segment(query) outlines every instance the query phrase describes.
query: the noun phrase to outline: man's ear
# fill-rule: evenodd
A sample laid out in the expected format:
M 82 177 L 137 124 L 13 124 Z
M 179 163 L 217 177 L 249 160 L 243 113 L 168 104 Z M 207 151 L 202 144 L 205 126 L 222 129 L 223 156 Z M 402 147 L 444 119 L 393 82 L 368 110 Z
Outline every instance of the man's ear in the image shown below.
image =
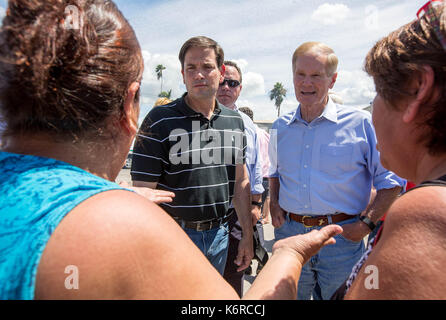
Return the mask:
M 333 88 L 335 83 L 337 79 L 338 73 L 334 73 L 332 77 L 331 78 L 331 82 L 329 88 L 331 89 Z
M 221 84 L 224 80 L 224 76 L 226 71 L 226 68 L 224 64 L 220 67 L 221 78 L 220 76 L 220 82 Z
M 134 81 L 128 88 L 126 97 L 124 101 L 124 116 L 122 120 L 124 126 L 130 134 L 135 135 L 138 129 L 139 105 L 139 101 L 134 99 L 138 93 L 140 87 L 140 83 Z
M 185 70 L 181 69 L 181 73 L 183 78 L 183 84 L 187 84 L 185 82 L 184 74 L 184 71 Z
M 434 82 L 434 78 L 435 78 L 433 69 L 429 65 L 424 65 L 422 71 L 414 75 L 414 79 L 411 81 L 409 90 L 412 92 L 415 92 L 415 97 L 409 102 L 407 107 L 403 115 L 403 121 L 407 123 L 413 121 L 416 117 L 422 105 L 428 103 L 432 98 L 436 98 L 433 96 Z

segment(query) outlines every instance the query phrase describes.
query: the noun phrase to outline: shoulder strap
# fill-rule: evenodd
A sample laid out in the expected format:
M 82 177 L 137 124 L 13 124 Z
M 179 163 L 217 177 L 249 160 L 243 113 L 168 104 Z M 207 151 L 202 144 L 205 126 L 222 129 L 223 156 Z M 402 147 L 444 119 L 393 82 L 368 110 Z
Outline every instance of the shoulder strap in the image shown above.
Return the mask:
M 418 188 L 430 186 L 441 186 L 446 187 L 446 175 L 443 176 L 438 178 L 434 180 L 430 180 L 422 182 L 421 184 L 407 191 L 408 192 Z

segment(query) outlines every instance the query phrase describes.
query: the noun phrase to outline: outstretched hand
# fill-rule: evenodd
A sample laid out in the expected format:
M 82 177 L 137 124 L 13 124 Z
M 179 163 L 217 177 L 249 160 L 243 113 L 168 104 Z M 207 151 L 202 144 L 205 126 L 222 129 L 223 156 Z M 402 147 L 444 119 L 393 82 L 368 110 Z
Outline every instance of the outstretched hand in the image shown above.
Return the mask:
M 306 234 L 300 235 L 295 236 L 283 239 L 276 242 L 273 247 L 273 253 L 277 251 L 286 250 L 296 255 L 303 265 L 324 246 L 327 245 L 333 244 L 336 242 L 333 237 L 343 232 L 343 228 L 338 225 L 333 224 L 325 227 L 319 230 L 314 230 Z
M 324 246 L 335 243 L 334 236 L 342 233 L 343 229 L 338 225 L 329 225 L 319 230 L 314 230 L 309 233 L 295 236 L 283 239 L 276 242 L 273 247 L 273 253 L 269 260 L 263 268 L 247 293 L 243 298 L 251 300 L 256 299 L 295 299 L 297 295 L 297 288 L 301 270 L 304 264 Z
M 161 203 L 168 203 L 172 202 L 175 195 L 173 192 L 171 192 L 163 190 L 154 189 L 143 187 L 137 187 L 131 186 L 126 182 L 122 182 L 118 184 L 120 185 L 120 186 L 134 191 L 140 195 L 153 202 L 158 204 Z

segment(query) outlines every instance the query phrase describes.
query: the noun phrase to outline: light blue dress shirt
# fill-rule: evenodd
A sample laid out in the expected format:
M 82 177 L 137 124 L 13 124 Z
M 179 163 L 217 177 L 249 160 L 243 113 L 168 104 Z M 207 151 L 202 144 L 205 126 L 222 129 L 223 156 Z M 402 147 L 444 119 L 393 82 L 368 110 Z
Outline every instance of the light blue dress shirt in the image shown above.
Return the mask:
M 279 206 L 286 211 L 313 216 L 331 214 L 339 212 L 355 215 L 361 213 L 369 203 L 372 184 L 378 190 L 404 186 L 405 181 L 383 167 L 380 163 L 379 153 L 376 148 L 376 137 L 369 112 L 346 106 L 336 104 L 329 100 L 322 114 L 310 123 L 302 119 L 299 105 L 296 111 L 286 114 L 278 119 L 273 123 L 270 137 L 269 154 L 271 164 L 268 177 L 278 177 L 280 182 L 279 197 Z
M 237 107 L 235 107 L 235 111 L 239 112 L 244 124 L 245 130 L 245 135 L 247 140 L 246 149 L 246 164 L 248 172 L 251 190 L 251 194 L 262 194 L 264 190 L 262 182 L 263 182 L 262 166 L 261 161 L 260 146 L 259 141 L 257 137 L 257 132 L 256 127 L 251 118 L 244 113 L 239 111 Z

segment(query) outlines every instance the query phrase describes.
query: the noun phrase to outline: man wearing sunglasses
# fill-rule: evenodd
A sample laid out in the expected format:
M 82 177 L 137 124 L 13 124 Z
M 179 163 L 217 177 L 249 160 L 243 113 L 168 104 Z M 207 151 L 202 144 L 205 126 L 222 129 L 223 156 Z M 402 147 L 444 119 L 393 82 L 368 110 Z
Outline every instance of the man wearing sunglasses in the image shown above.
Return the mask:
M 246 147 L 246 164 L 248 171 L 251 189 L 251 197 L 252 201 L 251 210 L 253 226 L 255 226 L 261 215 L 261 198 L 264 190 L 262 182 L 263 181 L 262 174 L 260 147 L 257 137 L 256 128 L 252 120 L 243 112 L 239 112 L 243 120 L 247 142 Z M 237 271 L 237 266 L 234 262 L 236 257 L 238 244 L 242 236 L 242 230 L 236 214 L 232 214 L 229 223 L 229 228 L 230 232 L 228 257 L 225 268 L 224 277 L 233 287 L 240 296 L 242 296 L 243 290 L 243 281 L 244 271 Z M 224 81 L 220 83 L 217 93 L 217 98 L 219 102 L 230 109 L 239 111 L 235 103 L 240 95 L 242 88 L 242 74 L 240 69 L 236 63 L 231 61 L 225 61 L 225 74 Z M 261 258 L 267 259 L 267 253 L 264 251 Z M 231 206 L 231 210 L 236 210 Z

